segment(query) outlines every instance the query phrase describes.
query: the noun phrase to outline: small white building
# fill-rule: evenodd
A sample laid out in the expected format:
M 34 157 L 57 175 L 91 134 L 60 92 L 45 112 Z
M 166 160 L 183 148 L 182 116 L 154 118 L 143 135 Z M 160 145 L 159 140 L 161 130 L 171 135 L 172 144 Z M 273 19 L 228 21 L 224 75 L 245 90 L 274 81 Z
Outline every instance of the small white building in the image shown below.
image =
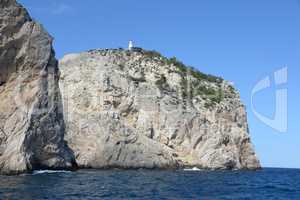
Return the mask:
M 134 46 L 133 42 L 134 41 L 130 40 L 128 46 L 128 50 L 132 50 Z

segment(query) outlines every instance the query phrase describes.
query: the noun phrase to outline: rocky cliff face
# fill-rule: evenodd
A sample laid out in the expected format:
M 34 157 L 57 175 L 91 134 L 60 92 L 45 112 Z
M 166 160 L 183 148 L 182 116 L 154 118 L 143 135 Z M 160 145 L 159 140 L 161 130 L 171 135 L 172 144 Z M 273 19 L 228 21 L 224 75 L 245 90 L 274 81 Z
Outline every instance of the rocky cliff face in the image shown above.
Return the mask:
M 37 169 L 71 169 L 77 165 L 84 168 L 109 168 L 113 167 L 126 168 L 164 168 L 195 167 L 213 169 L 258 169 L 260 165 L 250 141 L 245 109 L 236 90 L 228 82 L 213 76 L 209 76 L 188 68 L 175 59 L 167 59 L 156 52 L 137 49 L 130 51 L 120 49 L 95 50 L 78 54 L 67 55 L 60 62 L 61 73 L 60 86 L 63 96 L 63 101 L 59 88 L 59 71 L 52 47 L 52 39 L 40 24 L 32 20 L 24 8 L 13 0 L 0 0 L 0 147 L 0 173 L 9 174 L 25 172 Z
M 0 0 L 0 105 L 0 172 L 8 174 L 24 172 L 36 169 L 47 168 L 55 169 L 62 168 L 71 168 L 74 164 L 74 157 L 72 152 L 67 146 L 63 139 L 64 135 L 64 124 L 61 109 L 61 98 L 58 83 L 58 77 L 59 73 L 53 50 L 51 45 L 52 39 L 41 25 L 32 20 L 24 8 L 18 4 L 15 0 Z
M 66 55 L 60 62 L 61 77 L 60 84 L 63 96 L 64 112 L 66 127 L 65 138 L 75 154 L 78 165 L 83 167 L 106 168 L 110 167 L 133 168 L 160 168 L 195 167 L 213 169 L 258 169 L 260 165 L 250 141 L 245 108 L 241 102 L 237 91 L 227 82 L 219 78 L 203 74 L 195 70 L 187 68 L 180 62 L 175 59 L 168 59 L 153 51 L 138 50 L 134 51 L 106 49 L 108 50 L 95 50 L 78 54 Z

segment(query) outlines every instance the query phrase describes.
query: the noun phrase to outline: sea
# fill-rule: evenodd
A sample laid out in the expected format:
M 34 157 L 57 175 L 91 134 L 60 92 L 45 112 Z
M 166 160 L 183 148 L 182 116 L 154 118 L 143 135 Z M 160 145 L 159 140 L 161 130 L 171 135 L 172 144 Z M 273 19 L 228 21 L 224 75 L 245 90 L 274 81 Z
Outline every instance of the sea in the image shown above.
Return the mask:
M 34 200 L 39 199 L 58 200 L 62 199 L 81 200 L 94 200 L 98 199 L 111 200 L 129 200 L 133 199 L 150 200 L 180 200 L 184 199 L 209 200 L 253 200 L 300 200 L 300 169 L 287 169 L 267 168 L 257 171 L 203 171 L 195 169 L 183 170 L 111 170 L 81 170 L 73 172 L 65 171 L 35 171 L 31 174 L 27 174 L 15 176 L 0 176 L 0 199 L 7 200 Z

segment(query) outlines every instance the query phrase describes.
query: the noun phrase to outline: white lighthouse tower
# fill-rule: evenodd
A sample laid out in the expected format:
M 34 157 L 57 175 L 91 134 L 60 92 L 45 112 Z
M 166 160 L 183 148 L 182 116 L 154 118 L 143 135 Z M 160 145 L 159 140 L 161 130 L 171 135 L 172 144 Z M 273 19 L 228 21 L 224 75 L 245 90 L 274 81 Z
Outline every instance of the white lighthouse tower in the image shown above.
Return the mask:
M 134 46 L 133 42 L 134 41 L 130 40 L 128 46 L 128 50 L 132 50 L 132 49 Z

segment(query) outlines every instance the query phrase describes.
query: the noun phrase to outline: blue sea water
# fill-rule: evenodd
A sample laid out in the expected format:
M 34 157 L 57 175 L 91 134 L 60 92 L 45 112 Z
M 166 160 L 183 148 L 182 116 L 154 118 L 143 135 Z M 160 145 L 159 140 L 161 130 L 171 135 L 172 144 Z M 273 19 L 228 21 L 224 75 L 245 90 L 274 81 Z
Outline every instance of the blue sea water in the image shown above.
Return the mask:
M 149 199 L 153 200 L 158 199 L 194 199 L 207 200 L 232 199 L 285 200 L 300 200 L 300 170 L 294 169 L 279 169 L 267 168 L 260 171 L 188 171 L 180 170 L 172 171 L 150 170 L 80 170 L 76 172 L 56 171 L 37 171 L 32 174 L 13 176 L 0 176 L 0 199 L 19 199 L 23 200 L 44 199 L 82 199 L 86 200 L 103 199 L 111 200 L 128 199 Z

